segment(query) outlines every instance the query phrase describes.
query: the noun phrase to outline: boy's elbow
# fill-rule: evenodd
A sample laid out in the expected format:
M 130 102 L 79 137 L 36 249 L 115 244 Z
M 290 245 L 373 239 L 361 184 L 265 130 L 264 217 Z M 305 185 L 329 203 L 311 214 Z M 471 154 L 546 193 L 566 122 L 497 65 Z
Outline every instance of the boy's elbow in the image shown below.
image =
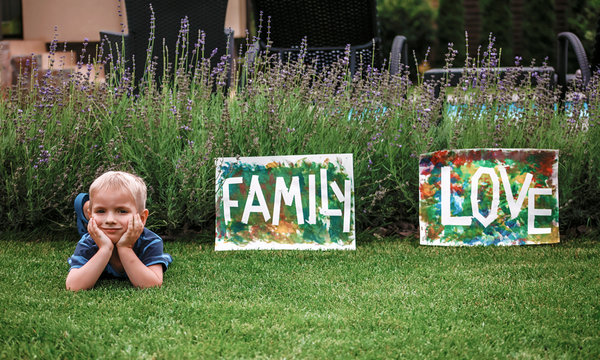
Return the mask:
M 78 291 L 82 290 L 86 290 L 89 289 L 84 287 L 78 286 L 73 286 L 75 285 L 68 283 L 70 282 L 66 282 L 66 290 L 75 292 Z
M 163 282 L 163 269 L 161 264 L 156 264 L 148 267 L 148 269 L 152 271 L 147 272 L 145 277 L 138 279 L 137 284 L 132 281 L 133 285 L 140 289 L 157 287 L 161 287 Z
M 66 290 L 75 292 L 83 290 L 89 290 L 93 288 L 93 286 L 71 286 L 67 285 L 66 288 Z
M 140 284 L 136 285 L 136 287 L 140 289 L 155 288 L 160 288 L 162 285 L 162 280 L 161 280 L 159 281 L 158 281 L 150 283 Z
M 73 279 L 69 277 L 67 277 L 65 284 L 66 290 L 75 292 L 76 291 L 85 290 L 89 290 L 94 285 L 90 286 L 86 286 L 82 284 L 80 284 L 76 281 Z
M 82 289 L 80 289 L 75 287 L 73 283 L 69 277 L 68 276 L 65 282 L 65 286 L 66 290 L 71 291 L 77 291 Z
M 72 283 L 71 285 L 67 279 L 66 285 L 65 283 L 66 290 L 75 292 L 76 291 L 83 290 L 83 288 L 77 287 L 75 287 Z

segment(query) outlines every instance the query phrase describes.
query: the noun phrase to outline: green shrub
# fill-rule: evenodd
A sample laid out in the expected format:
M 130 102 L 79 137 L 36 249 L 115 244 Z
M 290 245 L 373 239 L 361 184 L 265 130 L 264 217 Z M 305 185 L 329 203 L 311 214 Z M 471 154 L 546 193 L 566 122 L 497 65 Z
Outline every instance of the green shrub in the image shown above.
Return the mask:
M 512 66 L 514 57 L 513 52 L 513 37 L 512 16 L 510 6 L 510 0 L 486 0 L 481 2 L 482 20 L 482 31 L 481 38 L 486 40 L 491 32 L 496 39 L 495 43 L 498 48 L 502 49 L 501 64 L 505 66 Z
M 543 55 L 547 55 L 550 64 L 555 62 L 556 42 L 555 24 L 554 1 L 550 0 L 532 0 L 524 2 L 523 11 L 523 35 L 524 45 L 522 54 L 515 54 L 523 57 L 528 63 L 534 60 L 539 64 L 544 61 L 544 58 L 539 58 Z
M 151 80 L 140 86 L 131 82 L 128 73 L 114 62 L 99 59 L 89 64 L 82 64 L 82 73 L 66 75 L 57 71 L 39 75 L 25 73 L 0 105 L 0 229 L 75 228 L 72 202 L 77 193 L 85 191 L 95 177 L 107 170 L 120 169 L 136 173 L 145 179 L 149 188 L 149 227 L 166 231 L 192 229 L 212 231 L 214 225 L 215 174 L 214 161 L 216 157 L 335 153 L 354 153 L 357 223 L 360 230 L 401 222 L 418 223 L 418 158 L 421 153 L 447 148 L 496 147 L 533 148 L 552 148 L 560 150 L 561 225 L 599 224 L 600 192 L 597 170 L 600 159 L 599 100 L 597 74 L 583 96 L 573 100 L 570 111 L 556 111 L 557 90 L 549 90 L 548 79 L 539 78 L 537 85 L 515 86 L 515 76 L 500 80 L 485 72 L 471 76 L 452 93 L 453 99 L 461 99 L 460 120 L 447 115 L 446 95 L 452 90 L 442 86 L 442 97 L 434 97 L 434 83 L 411 84 L 407 73 L 391 76 L 385 70 L 364 69 L 350 76 L 347 57 L 318 75 L 307 63 L 280 63 L 260 54 L 251 64 L 242 57 L 234 64 L 233 86 L 225 86 L 227 58 L 215 69 L 208 68 L 208 62 L 200 58 L 184 59 L 182 63 L 196 64 L 195 71 L 176 65 L 163 84 L 156 84 Z M 106 83 L 94 82 L 86 70 L 96 66 L 113 67 Z M 515 99 L 521 115 L 514 117 L 506 110 Z M 488 65 L 495 64 L 494 51 L 488 51 L 481 62 Z M 589 117 L 578 116 L 585 102 Z
M 381 26 L 381 35 L 384 45 L 383 50 L 385 54 L 389 54 L 395 36 L 400 35 L 406 35 L 410 52 L 414 51 L 418 57 L 419 61 L 423 61 L 430 45 L 434 43 L 434 12 L 427 1 L 415 0 L 378 0 L 377 5 L 377 9 Z M 409 55 L 409 64 L 414 65 L 412 62 L 412 55 Z
M 461 50 L 466 49 L 465 36 L 464 11 L 463 6 L 463 1 L 449 0 L 440 0 L 437 17 L 437 38 L 440 49 L 446 49 L 450 43 L 456 49 L 461 49 L 457 62 L 461 64 L 464 60 L 466 52 Z

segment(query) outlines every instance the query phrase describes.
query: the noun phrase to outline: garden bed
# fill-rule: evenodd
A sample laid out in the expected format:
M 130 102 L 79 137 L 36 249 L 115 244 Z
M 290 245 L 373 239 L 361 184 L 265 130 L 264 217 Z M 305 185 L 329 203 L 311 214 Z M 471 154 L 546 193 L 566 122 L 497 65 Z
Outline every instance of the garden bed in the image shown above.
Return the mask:
M 208 60 L 183 58 L 165 77 L 170 80 L 157 84 L 152 80 L 135 85 L 126 68 L 100 57 L 78 65 L 90 70 L 59 77 L 48 74 L 23 73 L 18 86 L 5 93 L 5 101 L 0 102 L 0 207 L 1 230 L 40 228 L 58 230 L 75 227 L 72 202 L 78 193 L 85 192 L 93 179 L 104 171 L 116 169 L 134 172 L 145 179 L 149 187 L 149 227 L 162 233 L 192 230 L 213 233 L 215 214 L 215 157 L 340 153 L 353 153 L 357 225 L 359 231 L 389 227 L 393 224 L 418 224 L 418 155 L 442 149 L 475 148 L 531 148 L 559 150 L 560 223 L 563 231 L 580 226 L 597 227 L 600 222 L 600 145 L 598 73 L 586 88 L 580 88 L 565 112 L 558 104 L 559 90 L 551 87 L 542 73 L 534 84 L 516 84 L 517 78 L 476 77 L 487 72 L 476 72 L 455 90 L 441 85 L 441 96 L 435 97 L 436 84 L 411 80 L 408 70 L 393 76 L 384 69 L 363 68 L 351 75 L 345 58 L 323 73 L 316 73 L 310 64 L 277 62 L 260 55 L 248 64 L 243 56 L 233 62 L 234 71 L 228 87 L 225 66 L 210 69 Z M 94 67 L 111 67 L 106 83 L 92 81 Z M 469 102 L 448 110 L 446 92 L 456 99 L 469 98 Z M 197 66 L 189 72 L 190 63 Z M 484 58 L 481 63 L 494 63 Z

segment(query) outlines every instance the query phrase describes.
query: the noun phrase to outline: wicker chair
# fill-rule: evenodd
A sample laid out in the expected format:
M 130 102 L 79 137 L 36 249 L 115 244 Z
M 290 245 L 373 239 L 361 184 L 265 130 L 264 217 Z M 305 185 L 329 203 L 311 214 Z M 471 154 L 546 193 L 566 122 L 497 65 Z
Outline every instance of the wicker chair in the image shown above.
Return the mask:
M 267 25 L 267 20 L 270 16 L 269 39 L 270 43 L 269 52 L 279 54 L 284 61 L 297 59 L 300 53 L 300 47 L 305 37 L 307 42 L 305 61 L 315 61 L 317 70 L 331 64 L 344 56 L 346 47 L 350 45 L 349 69 L 353 74 L 361 62 L 365 68 L 368 64 L 379 68 L 383 63 L 376 8 L 376 0 L 264 0 L 251 0 L 256 20 L 263 18 L 263 34 Z M 398 35 L 394 41 L 390 63 L 390 72 L 395 73 L 399 72 L 401 62 L 406 62 L 407 58 L 406 38 Z M 263 51 L 267 46 L 263 38 L 258 44 Z
M 213 50 L 217 49 L 216 53 L 211 59 L 211 66 L 215 67 L 225 53 L 233 55 L 233 31 L 225 28 L 225 17 L 228 0 L 193 1 L 187 0 L 172 1 L 168 0 L 125 0 L 128 34 L 124 34 L 104 31 L 100 32 L 101 39 L 108 39 L 112 49 L 121 49 L 123 40 L 125 52 L 122 57 L 127 61 L 126 66 L 130 67 L 135 66 L 135 80 L 139 84 L 144 75 L 146 68 L 147 50 L 149 42 L 152 12 L 149 6 L 153 9 L 155 20 L 155 36 L 152 58 L 157 62 L 156 81 L 161 80 L 163 72 L 163 40 L 168 52 L 168 63 L 173 64 L 175 60 L 177 38 L 181 28 L 183 18 L 187 16 L 189 23 L 189 37 L 188 56 L 190 56 L 194 46 L 197 42 L 199 29 L 206 33 L 205 42 L 205 57 L 209 57 Z M 131 62 L 134 56 L 135 64 Z

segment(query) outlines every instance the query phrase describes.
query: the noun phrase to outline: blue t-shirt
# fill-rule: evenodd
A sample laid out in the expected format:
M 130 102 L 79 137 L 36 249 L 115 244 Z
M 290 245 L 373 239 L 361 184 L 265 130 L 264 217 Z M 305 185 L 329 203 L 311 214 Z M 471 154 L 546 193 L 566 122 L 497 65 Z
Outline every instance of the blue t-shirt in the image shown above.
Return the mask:
M 171 255 L 163 252 L 163 241 L 158 235 L 144 227 L 143 232 L 137 240 L 133 247 L 134 252 L 144 265 L 148 266 L 158 264 L 163 264 L 163 271 L 166 271 L 169 265 L 172 261 Z M 69 257 L 68 262 L 70 269 L 79 268 L 86 264 L 96 253 L 99 248 L 90 235 L 86 232 L 81 238 L 77 245 L 73 255 Z M 103 272 L 116 277 L 127 278 L 126 274 L 120 273 L 113 269 L 109 262 Z

